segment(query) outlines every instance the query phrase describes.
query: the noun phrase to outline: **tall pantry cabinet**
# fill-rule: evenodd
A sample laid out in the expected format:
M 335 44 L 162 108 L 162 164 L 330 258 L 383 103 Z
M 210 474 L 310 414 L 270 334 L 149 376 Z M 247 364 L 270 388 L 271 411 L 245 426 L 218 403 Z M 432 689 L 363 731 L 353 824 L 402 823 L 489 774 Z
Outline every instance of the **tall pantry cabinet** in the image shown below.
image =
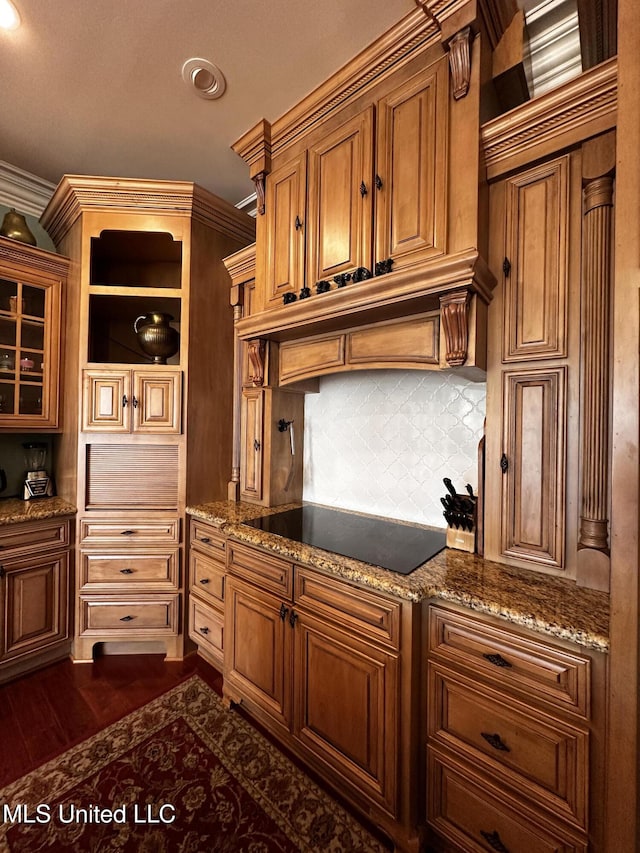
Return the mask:
M 56 440 L 58 493 L 78 506 L 74 660 L 91 660 L 96 643 L 110 644 L 112 650 L 127 649 L 132 642 L 136 650 L 165 650 L 168 658 L 182 658 L 186 639 L 185 505 L 226 497 L 232 436 L 233 319 L 228 297 L 228 276 L 221 259 L 254 240 L 254 220 L 193 183 L 65 175 L 41 219 L 60 251 L 71 259 L 63 343 L 62 410 L 63 432 Z M 179 352 L 159 365 L 141 350 L 133 327 L 137 318 L 153 312 L 167 313 L 179 335 Z

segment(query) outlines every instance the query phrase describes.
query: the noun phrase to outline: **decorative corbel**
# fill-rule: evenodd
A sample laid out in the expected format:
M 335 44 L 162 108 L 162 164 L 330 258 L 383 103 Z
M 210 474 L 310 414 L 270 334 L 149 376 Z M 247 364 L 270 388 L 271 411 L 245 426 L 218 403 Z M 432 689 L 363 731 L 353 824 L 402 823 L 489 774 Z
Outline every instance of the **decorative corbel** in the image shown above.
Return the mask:
M 471 294 L 467 289 L 446 294 L 440 297 L 440 311 L 442 328 L 444 333 L 446 351 L 445 358 L 448 365 L 452 367 L 462 366 L 467 359 L 469 335 L 469 309 L 471 298 Z
M 452 76 L 453 96 L 457 101 L 468 93 L 471 74 L 471 57 L 470 46 L 472 30 L 468 25 L 462 29 L 453 36 L 448 43 L 450 71 Z
M 257 202 L 257 213 L 264 216 L 265 210 L 265 180 L 267 173 L 266 171 L 262 171 L 253 176 L 253 181 L 256 188 Z
M 263 118 L 231 147 L 249 166 L 250 179 L 255 183 L 257 198 L 257 212 L 262 216 L 265 212 L 265 179 L 271 169 L 271 124 Z
M 247 342 L 249 362 L 249 378 L 253 386 L 260 386 L 264 385 L 266 341 L 262 339 L 252 339 Z

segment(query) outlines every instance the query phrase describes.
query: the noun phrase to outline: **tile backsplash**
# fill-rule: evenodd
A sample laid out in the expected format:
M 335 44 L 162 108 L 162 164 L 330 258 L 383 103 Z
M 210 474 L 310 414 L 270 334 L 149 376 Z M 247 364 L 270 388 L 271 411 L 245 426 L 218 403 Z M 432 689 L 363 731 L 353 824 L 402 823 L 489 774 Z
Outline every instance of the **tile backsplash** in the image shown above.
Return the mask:
M 442 477 L 450 477 L 459 491 L 469 482 L 477 491 L 478 477 L 477 450 L 482 435 L 485 412 L 486 385 L 465 380 L 451 374 L 414 371 L 382 370 L 333 375 L 320 379 L 320 393 L 305 395 L 304 461 L 303 500 L 441 527 L 446 527 L 440 497 L 446 493 Z

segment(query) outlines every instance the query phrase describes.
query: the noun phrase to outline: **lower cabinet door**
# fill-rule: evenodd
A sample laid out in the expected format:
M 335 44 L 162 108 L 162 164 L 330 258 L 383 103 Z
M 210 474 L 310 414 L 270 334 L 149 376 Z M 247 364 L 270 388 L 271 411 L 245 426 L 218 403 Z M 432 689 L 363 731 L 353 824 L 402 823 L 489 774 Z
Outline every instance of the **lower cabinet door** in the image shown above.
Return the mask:
M 268 714 L 274 721 L 288 730 L 291 716 L 292 638 L 291 605 L 282 598 L 245 584 L 233 577 L 228 577 L 225 600 L 225 683 L 236 689 L 241 696 Z
M 64 553 L 51 557 L 37 557 L 4 564 L 4 596 L 6 617 L 3 628 L 0 650 L 0 660 L 5 660 L 47 647 L 68 637 L 68 554 Z
M 345 779 L 394 817 L 397 813 L 397 777 L 398 717 L 397 696 L 398 662 L 396 656 L 345 634 L 304 613 L 298 613 L 295 628 L 295 692 L 293 733 L 316 757 L 323 765 L 332 769 L 328 777 Z

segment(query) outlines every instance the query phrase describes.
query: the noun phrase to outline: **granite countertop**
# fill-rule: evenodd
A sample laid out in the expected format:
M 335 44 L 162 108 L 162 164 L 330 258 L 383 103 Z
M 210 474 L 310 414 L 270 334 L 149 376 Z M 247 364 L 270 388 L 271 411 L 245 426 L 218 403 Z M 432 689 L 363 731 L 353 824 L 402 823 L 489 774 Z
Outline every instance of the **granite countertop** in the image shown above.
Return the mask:
M 270 550 L 284 557 L 413 602 L 433 598 L 464 606 L 472 610 L 496 616 L 509 622 L 599 651 L 608 651 L 609 596 L 605 593 L 578 587 L 573 581 L 544 573 L 508 567 L 468 553 L 447 548 L 407 576 L 262 531 L 242 523 L 250 519 L 294 508 L 300 504 L 291 504 L 268 508 L 240 502 L 220 501 L 187 507 L 187 512 L 220 528 L 222 532 L 244 542 Z
M 75 506 L 59 497 L 44 497 L 25 501 L 17 498 L 9 498 L 0 500 L 0 525 L 6 525 L 19 523 L 27 521 L 39 520 L 76 514 L 77 510 Z

